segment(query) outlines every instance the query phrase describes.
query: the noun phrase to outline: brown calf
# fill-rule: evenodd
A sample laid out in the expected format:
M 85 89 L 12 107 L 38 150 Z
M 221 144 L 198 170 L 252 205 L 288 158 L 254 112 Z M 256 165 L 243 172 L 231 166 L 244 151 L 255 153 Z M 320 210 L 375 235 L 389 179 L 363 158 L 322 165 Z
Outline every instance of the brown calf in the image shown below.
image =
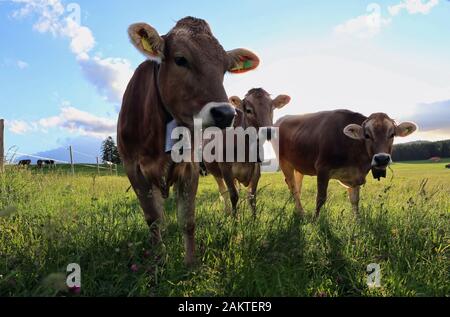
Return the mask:
M 118 123 L 118 147 L 129 179 L 134 190 L 138 197 L 151 233 L 151 241 L 153 245 L 161 244 L 161 238 L 159 226 L 163 216 L 163 200 L 168 197 L 170 187 L 174 184 L 177 197 L 179 226 L 183 230 L 186 251 L 185 260 L 188 265 L 194 263 L 195 245 L 194 237 L 195 225 L 195 198 L 198 186 L 199 168 L 197 163 L 174 163 L 170 154 L 166 152 L 166 126 L 170 123 L 193 129 L 194 116 L 202 119 L 204 127 L 216 126 L 222 128 L 230 126 L 235 116 L 235 110 L 229 103 L 223 85 L 225 72 L 240 73 L 255 69 L 259 63 L 258 57 L 248 50 L 240 49 L 226 52 L 213 35 L 208 24 L 204 20 L 188 17 L 179 21 L 167 35 L 160 36 L 155 29 L 144 23 L 132 24 L 129 29 L 129 35 L 135 47 L 150 59 L 139 66 L 131 80 L 125 93 Z
M 250 161 L 248 153 L 250 144 L 247 141 L 245 144 L 246 158 L 245 162 L 219 162 L 205 163 L 208 170 L 215 178 L 218 184 L 219 190 L 225 203 L 226 212 L 231 213 L 229 203 L 231 200 L 233 214 L 237 214 L 238 192 L 236 186 L 236 182 L 243 184 L 248 190 L 249 203 L 254 215 L 256 214 L 256 193 L 258 184 L 260 177 L 260 163 Z M 230 98 L 230 102 L 238 109 L 238 115 L 234 123 L 234 128 L 241 128 L 245 129 L 252 127 L 258 130 L 261 128 L 272 127 L 273 123 L 273 113 L 274 109 L 280 109 L 289 103 L 291 98 L 286 95 L 281 95 L 272 100 L 269 94 L 263 89 L 252 89 L 247 94 L 243 100 L 235 96 Z M 236 142 L 234 151 L 243 150 L 236 148 Z
M 336 179 L 347 188 L 354 212 L 358 214 L 359 206 L 360 186 L 365 184 L 368 172 L 372 170 L 374 178 L 379 179 L 386 176 L 386 168 L 391 163 L 391 159 L 394 137 L 405 137 L 417 130 L 415 123 L 406 122 L 398 125 L 384 113 L 375 113 L 368 117 L 346 110 L 336 110 L 296 116 L 288 116 L 279 120 L 276 124 L 279 128 L 279 162 L 291 192 L 295 199 L 297 212 L 303 217 L 304 211 L 300 200 L 303 175 L 317 176 L 317 182 L 318 190 L 316 206 L 316 218 L 327 199 L 327 190 L 330 179 Z

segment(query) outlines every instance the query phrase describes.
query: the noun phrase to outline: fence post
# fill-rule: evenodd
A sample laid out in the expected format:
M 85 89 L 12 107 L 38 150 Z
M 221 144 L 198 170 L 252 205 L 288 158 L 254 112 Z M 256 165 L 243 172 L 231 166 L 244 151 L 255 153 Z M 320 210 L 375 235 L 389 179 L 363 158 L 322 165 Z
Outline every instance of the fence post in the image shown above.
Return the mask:
M 70 156 L 70 160 L 72 175 L 75 175 L 74 166 L 73 157 L 72 146 L 69 146 Z
M 113 172 L 113 166 L 112 162 L 109 162 L 110 175 L 112 176 Z
M 116 176 L 118 176 L 118 164 L 115 164 Z
M 99 161 L 99 157 L 97 155 L 96 159 L 97 169 L 97 174 L 100 175 Z
M 2 119 L 0 119 L 0 173 L 4 171 L 4 120 Z

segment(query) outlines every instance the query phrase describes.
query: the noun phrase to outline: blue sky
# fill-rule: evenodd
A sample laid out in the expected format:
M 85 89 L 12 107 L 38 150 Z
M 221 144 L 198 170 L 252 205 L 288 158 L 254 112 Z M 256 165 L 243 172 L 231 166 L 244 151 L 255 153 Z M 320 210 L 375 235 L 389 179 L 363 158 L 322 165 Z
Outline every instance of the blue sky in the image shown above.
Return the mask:
M 226 76 L 225 85 L 229 95 L 242 95 L 252 87 L 262 87 L 274 95 L 289 94 L 292 98 L 291 104 L 275 114 L 277 118 L 283 115 L 339 108 L 346 108 L 367 114 L 383 111 L 398 120 L 413 120 L 419 124 L 421 132 L 401 141 L 450 139 L 450 1 L 439 0 L 340 1 L 256 0 L 224 1 L 146 1 L 142 0 L 116 1 L 0 0 L 0 117 L 6 120 L 6 149 L 14 146 L 18 152 L 55 155 L 66 161 L 65 148 L 74 143 L 79 151 L 94 156 L 98 145 L 105 136 L 113 134 L 124 88 L 134 70 L 144 59 L 129 42 L 126 31 L 129 24 L 142 21 L 147 22 L 164 35 L 182 17 L 190 15 L 202 18 L 209 22 L 214 33 L 226 50 L 241 47 L 250 48 L 260 56 L 262 63 L 257 71 L 241 76 Z

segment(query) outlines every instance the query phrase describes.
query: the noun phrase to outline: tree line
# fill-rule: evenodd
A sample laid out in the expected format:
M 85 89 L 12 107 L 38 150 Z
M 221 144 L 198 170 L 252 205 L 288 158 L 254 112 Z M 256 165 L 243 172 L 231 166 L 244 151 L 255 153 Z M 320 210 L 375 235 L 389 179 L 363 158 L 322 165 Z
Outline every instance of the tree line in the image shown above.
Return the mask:
M 448 158 L 450 157 L 450 140 L 443 141 L 433 142 L 421 141 L 408 143 L 395 145 L 392 156 L 394 161 L 407 161 L 424 160 L 428 160 L 433 157 Z

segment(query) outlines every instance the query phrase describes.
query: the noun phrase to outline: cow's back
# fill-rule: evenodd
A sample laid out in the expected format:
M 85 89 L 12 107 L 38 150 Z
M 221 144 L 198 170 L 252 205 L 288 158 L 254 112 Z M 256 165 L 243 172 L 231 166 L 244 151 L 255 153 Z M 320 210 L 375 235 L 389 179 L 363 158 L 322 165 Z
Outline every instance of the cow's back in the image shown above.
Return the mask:
M 327 111 L 310 114 L 283 117 L 274 125 L 280 128 L 279 135 L 280 135 L 279 144 L 279 158 L 290 163 L 296 169 L 305 175 L 317 175 L 317 169 L 325 165 L 330 169 L 339 168 L 352 164 L 354 154 L 365 150 L 362 142 L 348 138 L 343 132 L 344 128 L 351 123 L 361 124 L 367 119 L 363 115 L 346 110 L 337 110 L 335 111 Z

